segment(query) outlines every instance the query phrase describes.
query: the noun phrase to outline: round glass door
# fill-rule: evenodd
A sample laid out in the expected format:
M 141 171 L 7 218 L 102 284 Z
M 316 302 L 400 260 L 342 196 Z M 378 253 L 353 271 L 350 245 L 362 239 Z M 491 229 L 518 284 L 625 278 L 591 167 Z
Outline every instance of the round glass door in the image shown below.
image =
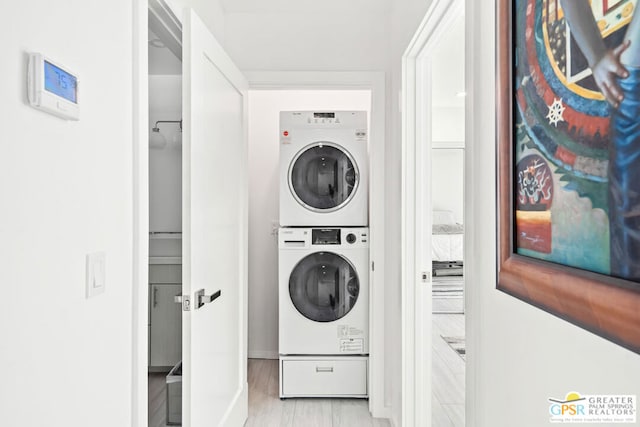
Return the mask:
M 319 322 L 329 322 L 337 320 L 345 316 L 353 307 L 358 299 L 359 291 L 359 281 L 355 269 L 347 260 L 336 254 L 328 252 L 317 252 L 307 256 L 298 263 L 290 275 L 289 288 L 290 297 L 297 310 L 308 319 Z
M 348 153 L 334 144 L 326 142 L 317 142 L 300 151 L 293 161 L 289 172 L 290 186 L 293 194 L 297 201 L 310 210 L 322 212 L 329 212 L 340 208 L 351 200 L 358 186 L 358 172 L 356 164 Z

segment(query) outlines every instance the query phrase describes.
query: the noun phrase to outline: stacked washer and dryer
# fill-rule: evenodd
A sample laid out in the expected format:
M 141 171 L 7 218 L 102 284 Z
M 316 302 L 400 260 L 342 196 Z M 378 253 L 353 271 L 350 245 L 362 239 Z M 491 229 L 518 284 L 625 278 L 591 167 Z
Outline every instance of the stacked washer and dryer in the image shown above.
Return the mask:
M 343 397 L 366 398 L 368 394 L 367 386 L 369 327 L 369 257 L 367 119 L 365 111 L 280 112 L 280 220 L 279 241 L 279 319 L 280 397 Z

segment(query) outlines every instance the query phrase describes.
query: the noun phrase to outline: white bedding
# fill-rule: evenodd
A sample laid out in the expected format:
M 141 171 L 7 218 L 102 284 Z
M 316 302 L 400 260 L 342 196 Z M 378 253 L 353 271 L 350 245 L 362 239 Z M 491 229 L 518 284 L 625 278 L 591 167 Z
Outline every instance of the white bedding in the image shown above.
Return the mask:
M 453 212 L 449 211 L 434 211 L 433 216 L 434 234 L 432 234 L 432 261 L 463 261 L 463 231 L 461 226 L 455 223 Z M 457 232 L 451 232 L 454 228 Z
M 463 234 L 432 234 L 432 261 L 463 261 Z

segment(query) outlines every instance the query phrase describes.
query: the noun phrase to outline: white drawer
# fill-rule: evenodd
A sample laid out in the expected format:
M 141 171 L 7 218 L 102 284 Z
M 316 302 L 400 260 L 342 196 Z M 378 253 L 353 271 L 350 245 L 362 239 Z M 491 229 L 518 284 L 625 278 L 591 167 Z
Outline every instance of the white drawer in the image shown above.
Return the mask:
M 320 358 L 287 359 L 281 360 L 281 397 L 308 397 L 325 396 L 348 397 L 367 397 L 367 357 L 349 358 Z

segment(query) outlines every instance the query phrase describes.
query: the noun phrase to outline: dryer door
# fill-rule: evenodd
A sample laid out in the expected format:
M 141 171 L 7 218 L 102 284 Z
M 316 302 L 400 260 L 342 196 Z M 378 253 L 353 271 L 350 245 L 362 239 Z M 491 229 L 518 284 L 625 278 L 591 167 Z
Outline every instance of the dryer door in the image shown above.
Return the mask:
M 339 209 L 352 199 L 358 187 L 359 177 L 357 165 L 350 154 L 340 146 L 326 141 L 320 141 L 307 146 L 296 155 L 291 164 L 289 171 L 289 184 L 291 192 L 299 203 L 308 209 L 317 212 L 329 212 Z
M 298 311 L 309 320 L 320 322 L 329 322 L 337 320 L 345 316 L 354 306 L 358 298 L 360 287 L 358 276 L 352 264 L 342 256 L 329 252 L 317 252 L 309 255 L 302 259 L 292 271 L 289 281 L 289 291 L 291 300 Z

